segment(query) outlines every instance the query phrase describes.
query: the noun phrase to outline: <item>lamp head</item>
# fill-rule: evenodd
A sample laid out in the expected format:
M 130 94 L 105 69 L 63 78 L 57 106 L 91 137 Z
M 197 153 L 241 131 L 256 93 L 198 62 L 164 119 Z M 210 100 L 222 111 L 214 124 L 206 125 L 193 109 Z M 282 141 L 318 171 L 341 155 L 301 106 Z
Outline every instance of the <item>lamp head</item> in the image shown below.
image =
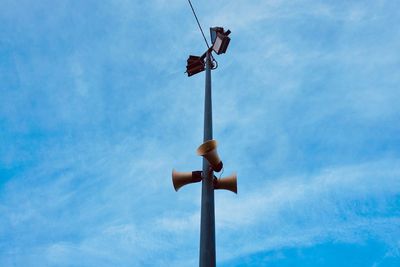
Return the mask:
M 226 33 L 222 27 L 211 27 L 210 30 L 211 38 L 213 46 L 212 47 L 215 52 L 219 55 L 225 53 L 229 44 L 230 40 L 231 39 L 227 36 L 232 32 L 229 30 L 226 31 Z
M 190 55 L 188 59 L 187 60 L 186 73 L 187 73 L 189 77 L 205 70 L 205 65 L 204 60 L 202 57 Z
M 223 33 L 224 31 L 225 30 L 221 27 L 212 27 L 211 26 L 210 31 L 211 41 L 213 45 L 215 41 L 217 36 L 217 32 Z

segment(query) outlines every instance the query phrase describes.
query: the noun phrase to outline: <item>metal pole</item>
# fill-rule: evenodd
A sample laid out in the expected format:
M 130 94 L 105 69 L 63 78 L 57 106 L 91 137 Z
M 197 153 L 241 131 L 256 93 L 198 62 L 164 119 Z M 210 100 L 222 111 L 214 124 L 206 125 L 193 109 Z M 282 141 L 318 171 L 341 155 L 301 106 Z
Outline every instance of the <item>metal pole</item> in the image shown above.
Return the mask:
M 203 157 L 203 174 L 202 187 L 201 210 L 200 248 L 199 265 L 201 267 L 216 267 L 215 237 L 215 222 L 214 199 L 213 173 L 210 169 L 208 161 Z M 212 107 L 211 84 L 211 59 L 210 57 L 211 51 L 207 51 L 206 58 L 206 67 L 205 90 L 205 99 L 204 122 L 204 136 L 203 141 L 212 140 Z

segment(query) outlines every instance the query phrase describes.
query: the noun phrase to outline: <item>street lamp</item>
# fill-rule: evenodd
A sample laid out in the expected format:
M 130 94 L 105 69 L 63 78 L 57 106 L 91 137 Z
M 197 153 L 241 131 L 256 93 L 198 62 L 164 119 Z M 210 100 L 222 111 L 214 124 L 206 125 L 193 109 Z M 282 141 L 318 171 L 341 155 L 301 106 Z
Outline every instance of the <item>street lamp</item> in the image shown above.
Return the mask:
M 228 36 L 231 32 L 230 30 L 224 31 L 224 27 L 211 27 L 210 30 L 212 45 L 202 56 L 198 56 L 190 55 L 188 59 L 187 58 L 186 72 L 189 77 L 205 70 L 205 59 L 208 52 L 211 56 L 211 51 L 213 51 L 219 55 L 225 53 L 227 49 L 230 42 L 230 37 Z M 213 70 L 215 66 L 213 62 L 210 63 Z
M 205 90 L 204 113 L 204 125 L 203 144 L 198 147 L 197 154 L 203 157 L 203 167 L 201 171 L 183 172 L 177 172 L 173 169 L 172 176 L 173 187 L 176 191 L 185 185 L 193 183 L 202 182 L 200 236 L 200 248 L 199 267 L 216 267 L 215 237 L 215 222 L 214 199 L 214 190 L 224 189 L 237 194 L 237 176 L 235 173 L 227 177 L 222 178 L 218 178 L 212 173 L 221 171 L 224 166 L 218 155 L 216 150 L 217 142 L 213 140 L 212 121 L 211 80 L 211 70 L 216 69 L 218 65 L 212 55 L 213 50 L 217 55 L 225 53 L 231 39 L 227 36 L 231 33 L 230 29 L 225 32 L 222 27 L 214 27 L 210 29 L 212 44 L 210 48 L 206 40 L 208 48 L 203 55 L 199 56 L 190 55 L 187 61 L 186 72 L 189 77 L 205 70 Z M 203 32 L 199 24 L 201 32 Z

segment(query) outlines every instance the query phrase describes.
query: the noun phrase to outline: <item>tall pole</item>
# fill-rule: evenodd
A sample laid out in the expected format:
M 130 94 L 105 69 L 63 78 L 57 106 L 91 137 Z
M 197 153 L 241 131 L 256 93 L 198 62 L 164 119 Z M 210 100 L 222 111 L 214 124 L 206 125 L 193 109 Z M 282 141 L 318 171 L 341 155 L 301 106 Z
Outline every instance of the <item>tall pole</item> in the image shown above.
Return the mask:
M 210 169 L 210 163 L 203 157 L 203 172 L 202 186 L 201 209 L 200 246 L 199 267 L 216 267 L 215 237 L 215 222 L 214 199 L 213 173 Z M 204 136 L 203 141 L 212 140 L 213 136 L 212 129 L 212 106 L 211 83 L 211 51 L 207 51 L 206 58 L 205 92 L 204 127 Z

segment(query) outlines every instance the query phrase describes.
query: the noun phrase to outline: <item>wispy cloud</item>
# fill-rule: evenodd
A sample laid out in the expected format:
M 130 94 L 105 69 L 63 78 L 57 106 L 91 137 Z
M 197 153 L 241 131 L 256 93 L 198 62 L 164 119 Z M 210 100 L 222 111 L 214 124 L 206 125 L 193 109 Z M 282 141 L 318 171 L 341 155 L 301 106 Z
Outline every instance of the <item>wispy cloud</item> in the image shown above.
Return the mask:
M 171 184 L 171 170 L 191 171 L 201 168 L 201 157 L 195 156 L 195 149 L 202 142 L 204 77 L 200 75 L 185 79 L 185 59 L 190 54 L 201 54 L 206 48 L 186 1 L 112 1 L 76 3 L 44 1 L 40 3 L 6 1 L 0 12 L 0 210 L 0 266 L 192 266 L 197 264 L 199 232 L 200 184 L 188 186 L 176 193 Z M 218 150 L 224 162 L 224 175 L 237 170 L 239 179 L 239 195 L 216 191 L 216 211 L 218 259 L 221 263 L 257 252 L 309 246 L 330 242 L 359 243 L 378 240 L 392 258 L 398 258 L 399 222 L 398 204 L 399 188 L 399 89 L 399 43 L 397 4 L 389 1 L 368 2 L 284 1 L 218 1 L 210 5 L 193 1 L 204 27 L 220 25 L 232 29 L 232 39 L 227 55 L 218 56 L 219 68 L 213 72 L 214 136 L 219 142 Z
M 400 177 L 400 170 L 392 167 L 398 165 L 398 161 L 386 160 L 377 162 L 370 162 L 359 165 L 326 169 L 319 174 L 293 177 L 281 177 L 277 180 L 265 182 L 262 186 L 258 184 L 252 191 L 240 192 L 237 198 L 217 191 L 216 200 L 216 216 L 221 258 L 227 260 L 250 253 L 288 247 L 306 247 L 330 241 L 337 242 L 362 243 L 369 239 L 372 234 L 388 245 L 395 248 L 400 234 L 399 229 L 400 220 L 399 215 L 396 211 L 396 200 L 399 193 Z M 195 213 L 182 217 L 162 219 L 162 226 L 167 231 L 178 233 L 189 230 L 196 231 L 197 225 L 193 223 L 199 214 Z

